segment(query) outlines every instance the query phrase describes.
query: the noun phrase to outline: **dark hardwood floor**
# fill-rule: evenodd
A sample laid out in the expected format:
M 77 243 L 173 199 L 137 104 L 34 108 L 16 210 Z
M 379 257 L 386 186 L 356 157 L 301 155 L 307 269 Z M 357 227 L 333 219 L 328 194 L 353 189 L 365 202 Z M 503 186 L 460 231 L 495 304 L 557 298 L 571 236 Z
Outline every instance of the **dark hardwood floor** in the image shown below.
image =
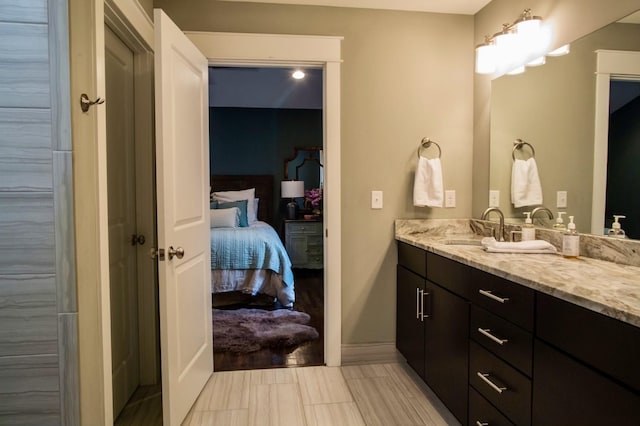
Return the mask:
M 295 269 L 294 273 L 296 296 L 294 310 L 307 313 L 311 318 L 309 325 L 316 328 L 319 334 L 319 338 L 313 341 L 305 343 L 291 351 L 266 349 L 245 354 L 238 354 L 226 352 L 222 353 L 214 353 L 214 371 L 224 371 L 288 367 L 313 366 L 324 365 L 324 304 L 323 271 Z

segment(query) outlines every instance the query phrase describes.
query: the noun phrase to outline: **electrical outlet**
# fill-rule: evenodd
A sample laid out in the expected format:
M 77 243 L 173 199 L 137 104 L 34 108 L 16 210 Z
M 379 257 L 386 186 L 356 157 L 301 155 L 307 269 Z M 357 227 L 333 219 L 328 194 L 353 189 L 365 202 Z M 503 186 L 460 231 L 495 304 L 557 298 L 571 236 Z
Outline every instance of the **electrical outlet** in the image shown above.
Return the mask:
M 500 203 L 500 191 L 498 190 L 490 190 L 489 193 L 489 207 L 499 207 Z
M 374 209 L 382 209 L 383 207 L 383 192 L 381 191 L 371 191 L 371 208 Z
M 448 208 L 452 208 L 456 207 L 456 197 L 455 190 L 446 190 L 445 193 L 445 207 Z
M 559 208 L 566 208 L 567 206 L 567 191 L 557 191 L 557 200 L 556 207 Z

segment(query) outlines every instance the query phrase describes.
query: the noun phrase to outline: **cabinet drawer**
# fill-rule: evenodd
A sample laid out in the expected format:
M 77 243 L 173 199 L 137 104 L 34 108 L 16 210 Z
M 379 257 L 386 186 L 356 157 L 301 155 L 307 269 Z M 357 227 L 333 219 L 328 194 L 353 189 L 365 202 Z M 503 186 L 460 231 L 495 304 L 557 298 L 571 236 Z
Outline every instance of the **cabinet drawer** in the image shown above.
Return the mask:
M 479 307 L 472 306 L 470 328 L 470 337 L 494 354 L 506 361 L 529 377 L 531 376 L 532 362 L 532 354 L 533 338 L 532 334 L 508 321 L 493 314 Z
M 631 325 L 545 294 L 537 293 L 536 336 L 635 389 L 640 392 L 640 329 Z
M 286 225 L 288 234 L 309 235 L 322 235 L 322 223 L 318 222 L 287 222 Z
M 476 304 L 483 307 L 491 312 L 512 322 L 529 331 L 533 331 L 535 293 L 533 290 L 510 281 L 473 268 L 472 273 L 471 300 Z
M 469 300 L 469 287 L 471 276 L 471 268 L 465 265 L 450 259 L 428 252 L 427 253 L 426 261 L 427 265 L 427 279 Z
M 536 339 L 535 343 L 533 391 L 533 423 L 543 425 L 640 425 L 640 395 L 628 389 L 570 357 Z
M 531 425 L 531 380 L 514 368 L 509 365 L 474 342 L 470 342 L 469 384 L 510 419 L 514 423 L 520 425 Z
M 422 249 L 403 242 L 398 242 L 398 264 L 425 278 L 426 276 L 426 251 Z
M 477 392 L 471 387 L 469 387 L 469 426 L 512 426 L 513 424 L 501 413 Z

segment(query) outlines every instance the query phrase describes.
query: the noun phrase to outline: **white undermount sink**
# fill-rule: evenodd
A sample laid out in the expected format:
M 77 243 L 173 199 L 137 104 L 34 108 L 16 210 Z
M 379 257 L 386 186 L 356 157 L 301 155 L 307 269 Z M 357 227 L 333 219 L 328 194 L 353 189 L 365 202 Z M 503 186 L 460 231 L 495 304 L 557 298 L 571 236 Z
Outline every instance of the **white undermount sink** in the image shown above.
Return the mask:
M 448 245 L 462 245 L 477 246 L 481 246 L 481 239 L 471 238 L 449 238 L 444 240 L 443 239 L 443 244 Z

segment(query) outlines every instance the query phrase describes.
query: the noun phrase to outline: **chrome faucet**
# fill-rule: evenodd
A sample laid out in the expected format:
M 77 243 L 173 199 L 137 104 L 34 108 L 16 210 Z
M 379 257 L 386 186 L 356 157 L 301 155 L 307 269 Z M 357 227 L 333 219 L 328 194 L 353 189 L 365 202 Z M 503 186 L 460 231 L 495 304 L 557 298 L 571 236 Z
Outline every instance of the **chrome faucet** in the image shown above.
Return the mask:
M 539 207 L 535 207 L 531 212 L 530 218 L 531 216 L 532 220 L 538 212 L 544 212 L 548 214 L 549 219 L 553 219 L 554 217 L 552 212 L 547 208 L 543 206 L 537 206 Z
M 502 211 L 497 207 L 489 207 L 482 213 L 481 220 L 486 220 L 491 212 L 496 212 L 499 216 L 499 236 L 498 241 L 504 241 L 504 215 Z M 495 231 L 493 228 L 493 234 L 495 239 Z

